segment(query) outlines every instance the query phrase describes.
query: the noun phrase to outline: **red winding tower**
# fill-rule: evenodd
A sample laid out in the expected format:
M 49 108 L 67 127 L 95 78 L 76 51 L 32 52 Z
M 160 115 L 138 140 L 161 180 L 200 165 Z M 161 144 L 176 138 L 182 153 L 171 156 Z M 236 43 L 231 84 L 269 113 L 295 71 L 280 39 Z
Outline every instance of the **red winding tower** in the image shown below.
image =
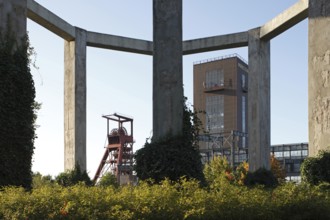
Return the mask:
M 93 180 L 95 185 L 101 177 L 106 173 L 109 172 L 115 175 L 119 184 L 124 184 L 130 182 L 132 178 L 133 164 L 133 119 L 125 116 L 120 115 L 116 113 L 114 114 L 101 116 L 107 119 L 107 137 L 108 143 L 106 149 L 96 173 Z M 110 131 L 109 124 L 110 120 L 111 121 L 117 122 L 118 126 Z M 130 134 L 123 125 L 125 122 L 130 128 Z

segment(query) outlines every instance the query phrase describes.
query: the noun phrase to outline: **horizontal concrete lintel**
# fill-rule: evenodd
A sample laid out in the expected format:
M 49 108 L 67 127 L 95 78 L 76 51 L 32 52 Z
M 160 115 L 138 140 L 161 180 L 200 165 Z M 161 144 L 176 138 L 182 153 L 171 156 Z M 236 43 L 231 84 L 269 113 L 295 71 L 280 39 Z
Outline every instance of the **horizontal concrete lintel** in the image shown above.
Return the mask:
M 59 17 L 36 2 L 33 0 L 27 0 L 27 17 L 45 28 L 59 36 L 68 41 L 71 41 L 75 39 L 75 28 L 64 20 Z
M 153 53 L 153 43 L 150 41 L 143 40 L 130 38 L 119 36 L 112 35 L 93 32 L 87 32 L 87 46 L 95 47 L 99 48 L 116 50 L 120 51 L 129 52 L 148 55 L 152 55 Z
M 308 17 L 308 0 L 301 0 L 271 20 L 261 27 L 260 34 L 260 38 L 264 40 L 269 40 L 279 35 L 289 29 L 295 25 Z
M 230 34 L 217 36 L 198 39 L 188 40 L 183 42 L 183 55 L 196 54 L 196 53 L 207 52 L 218 50 L 234 48 L 247 46 L 248 44 L 248 32 L 240 32 L 238 33 Z

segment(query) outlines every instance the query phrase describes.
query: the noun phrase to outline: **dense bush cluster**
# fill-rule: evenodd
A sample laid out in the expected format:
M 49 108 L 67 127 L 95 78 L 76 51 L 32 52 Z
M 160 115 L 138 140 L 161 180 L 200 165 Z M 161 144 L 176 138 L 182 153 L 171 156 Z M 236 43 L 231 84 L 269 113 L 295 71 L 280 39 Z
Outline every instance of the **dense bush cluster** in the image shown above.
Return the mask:
M 34 100 L 35 96 L 35 92 L 34 83 L 30 71 L 29 64 L 30 66 L 29 53 L 31 52 L 27 38 L 22 40 L 21 42 L 17 42 L 16 37 L 12 34 L 9 27 L 7 33 L 0 33 L 0 126 L 0 186 L 13 185 L 22 186 L 28 189 L 31 185 L 32 180 L 31 173 L 31 165 L 34 148 L 35 129 L 34 125 L 35 117 L 34 110 L 35 104 Z
M 321 184 L 319 183 L 325 182 L 330 183 L 330 151 L 320 151 L 318 155 L 315 157 L 310 157 L 305 159 L 301 167 L 301 175 L 303 180 L 311 184 L 316 185 Z
M 174 181 L 180 179 L 180 177 L 185 176 L 188 178 L 192 178 L 200 180 L 203 180 L 202 166 L 199 151 L 186 142 L 184 137 L 180 136 L 150 143 L 146 143 L 144 147 L 137 152 L 136 157 L 136 165 L 135 169 L 139 178 L 142 180 L 145 180 L 151 178 L 157 183 L 167 178 Z
M 158 184 L 151 185 L 141 181 L 138 186 L 108 187 L 88 187 L 82 184 L 69 187 L 63 187 L 56 184 L 39 187 L 27 193 L 23 188 L 8 187 L 0 191 L 0 219 L 227 219 L 313 219 L 330 219 L 330 192 L 329 187 L 318 187 L 305 184 L 299 184 L 287 183 L 271 190 L 260 187 L 250 188 L 233 184 L 224 184 L 218 187 L 210 188 L 202 188 L 197 181 L 182 179 L 176 183 L 166 180 Z
M 277 179 L 271 171 L 264 168 L 260 168 L 254 172 L 249 172 L 247 175 L 247 176 L 244 181 L 244 184 L 248 186 L 261 185 L 265 186 L 266 187 L 274 187 L 278 185 L 278 181 Z
M 249 165 L 245 162 L 240 164 L 239 166 L 234 169 L 232 168 L 226 159 L 227 158 L 221 157 L 215 157 L 209 164 L 205 164 L 204 168 L 204 172 L 203 172 L 206 180 L 209 187 L 220 187 L 218 186 L 229 184 L 227 183 L 238 185 L 244 185 L 245 180 L 248 174 Z
M 150 143 L 145 143 L 144 147 L 136 152 L 135 159 L 136 164 L 135 169 L 137 175 L 141 180 L 152 179 L 157 183 L 167 178 L 173 181 L 179 180 L 183 176 L 189 179 L 196 179 L 203 183 L 204 183 L 203 169 L 200 155 L 197 144 L 197 138 L 200 127 L 200 121 L 197 117 L 197 113 L 189 109 L 184 103 L 183 120 L 183 128 L 182 135 L 165 137 L 159 140 L 154 140 Z
M 88 175 L 86 171 L 81 171 L 79 164 L 76 164 L 74 169 L 73 170 L 69 170 L 65 172 L 60 173 L 55 179 L 55 182 L 60 185 L 66 187 L 75 185 L 81 182 L 88 186 L 92 185 L 92 182 Z
M 115 175 L 109 172 L 109 173 L 104 174 L 100 180 L 97 184 L 99 186 L 106 187 L 111 186 L 115 187 L 119 187 L 119 182 L 118 184 L 117 177 Z

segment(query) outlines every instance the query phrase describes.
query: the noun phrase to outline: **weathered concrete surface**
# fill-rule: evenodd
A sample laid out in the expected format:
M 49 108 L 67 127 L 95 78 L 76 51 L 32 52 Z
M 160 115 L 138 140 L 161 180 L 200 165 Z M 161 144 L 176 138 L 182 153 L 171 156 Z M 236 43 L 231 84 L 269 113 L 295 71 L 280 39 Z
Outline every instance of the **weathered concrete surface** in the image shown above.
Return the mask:
M 263 40 L 269 40 L 279 35 L 289 29 L 295 25 L 308 17 L 308 0 L 301 0 L 295 4 L 274 18 L 261 27 L 260 34 L 260 38 Z
M 86 40 L 87 34 L 85 30 L 76 28 L 75 34 L 76 38 L 75 41 L 66 41 L 65 44 L 64 58 L 65 62 L 64 91 L 64 145 L 64 162 L 65 170 L 72 170 L 77 162 L 83 171 L 86 170 Z
M 139 54 L 152 55 L 153 53 L 153 43 L 150 41 L 136 39 L 124 37 L 98 33 L 94 32 L 87 32 L 87 46 L 90 46 L 99 48 L 117 50 L 127 52 L 137 53 Z
M 248 47 L 249 59 L 248 63 L 249 65 L 249 77 L 248 98 L 249 102 L 248 107 L 248 120 L 249 166 L 250 171 L 254 171 L 264 166 L 266 169 L 270 169 L 270 102 L 270 42 L 266 41 L 260 40 L 260 28 L 249 30 L 249 43 Z
M 59 36 L 68 41 L 71 41 L 75 39 L 75 28 L 71 25 L 59 17 L 42 6 L 33 0 L 27 0 L 27 5 L 28 9 L 27 14 L 28 18 L 32 20 L 45 28 Z
M 183 42 L 183 54 L 185 55 L 212 51 L 226 49 L 241 47 L 247 46 L 248 44 L 248 32 L 241 32 L 239 33 L 230 34 L 224 35 L 211 37 L 198 39 L 188 40 Z
M 18 40 L 19 40 L 26 36 L 26 23 L 27 4 L 26 0 L 0 0 L 0 29 L 1 31 L 6 32 L 8 27 L 8 24 L 10 24 L 11 31 L 15 34 Z
M 308 75 L 308 82 L 309 95 L 308 99 L 309 111 L 309 156 L 316 156 L 319 150 L 329 149 L 330 145 L 330 0 L 309 0 L 309 36 Z
M 154 50 L 153 59 L 153 136 L 154 140 L 158 139 L 167 135 L 168 134 L 176 135 L 182 133 L 183 101 L 183 86 L 182 63 L 182 0 L 153 0 L 153 52 Z

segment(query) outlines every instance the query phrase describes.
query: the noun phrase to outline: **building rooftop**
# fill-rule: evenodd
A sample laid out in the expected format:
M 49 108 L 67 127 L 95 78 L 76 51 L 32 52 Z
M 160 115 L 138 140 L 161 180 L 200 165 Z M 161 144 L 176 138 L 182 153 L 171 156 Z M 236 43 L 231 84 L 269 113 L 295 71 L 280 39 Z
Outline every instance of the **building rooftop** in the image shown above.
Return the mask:
M 242 57 L 236 53 L 232 54 L 226 55 L 225 56 L 221 56 L 213 58 L 205 59 L 200 61 L 196 61 L 192 64 L 197 65 L 206 63 L 211 62 L 222 60 L 236 57 L 237 58 L 244 62 L 247 66 L 248 64 L 248 62 Z

